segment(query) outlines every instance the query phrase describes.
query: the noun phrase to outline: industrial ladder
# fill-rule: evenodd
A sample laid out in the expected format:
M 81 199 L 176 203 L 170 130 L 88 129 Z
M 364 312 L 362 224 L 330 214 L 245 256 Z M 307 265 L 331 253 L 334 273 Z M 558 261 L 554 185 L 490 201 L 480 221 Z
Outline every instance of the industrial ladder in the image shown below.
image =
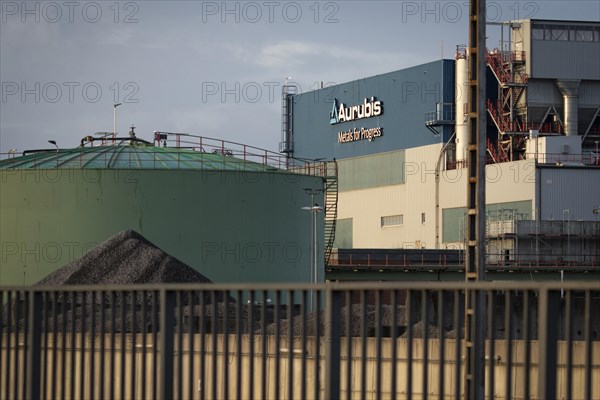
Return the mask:
M 337 160 L 332 162 L 328 162 L 326 167 L 327 169 L 324 179 L 324 199 L 325 203 L 324 226 L 324 254 L 325 268 L 329 267 L 330 258 L 332 253 L 335 236 L 337 217 L 338 189 L 338 171 Z

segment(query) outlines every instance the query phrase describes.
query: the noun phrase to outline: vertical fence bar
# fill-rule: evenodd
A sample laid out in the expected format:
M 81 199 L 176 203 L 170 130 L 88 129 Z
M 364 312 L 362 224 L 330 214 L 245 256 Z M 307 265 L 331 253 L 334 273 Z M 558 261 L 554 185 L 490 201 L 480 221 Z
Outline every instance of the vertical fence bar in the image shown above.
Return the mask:
M 406 296 L 406 309 L 408 314 L 407 317 L 406 345 L 407 360 L 406 363 L 407 374 L 406 379 L 406 400 L 412 400 L 412 375 L 413 353 L 413 327 L 414 315 L 413 317 L 412 291 L 407 289 Z
M 203 289 L 199 293 L 199 315 L 200 319 L 199 323 L 200 339 L 199 349 L 200 355 L 200 364 L 199 368 L 200 380 L 199 384 L 200 398 L 202 400 L 206 399 L 206 383 L 205 385 L 206 377 L 206 322 L 205 318 L 206 310 L 206 306 L 205 301 L 206 293 Z
M 62 314 L 61 345 L 61 372 L 60 397 L 66 398 L 66 352 L 67 344 L 66 346 L 67 326 L 67 293 L 69 293 L 65 291 L 61 292 L 62 298 L 62 303 L 61 310 Z
M 315 311 L 315 374 L 314 399 L 317 400 L 321 398 L 320 384 L 321 358 L 321 325 L 320 316 L 321 294 L 321 290 L 315 289 L 315 306 L 316 304 Z
M 290 289 L 287 294 L 288 295 L 287 308 L 287 318 L 288 322 L 287 339 L 288 355 L 287 359 L 288 367 L 287 376 L 288 374 L 287 391 L 287 399 L 292 400 L 294 396 L 294 379 L 293 381 L 294 369 L 293 367 L 294 359 L 293 353 L 294 349 L 294 315 L 293 310 L 294 304 L 293 302 L 294 292 Z
M 376 400 L 381 400 L 382 394 L 382 390 L 381 386 L 382 382 L 382 330 L 381 303 L 381 290 L 375 290 L 375 325 L 376 347 L 376 365 L 375 396 Z
M 101 399 L 107 398 L 105 396 L 105 338 L 106 325 L 105 327 L 106 317 L 105 292 L 103 289 L 100 293 L 100 323 L 99 327 L 100 335 L 100 355 L 99 376 L 99 380 L 100 384 L 98 397 Z M 57 353 L 54 349 L 53 354 Z
M 340 369 L 341 347 L 341 305 L 342 295 L 340 291 L 328 288 L 326 292 L 326 336 L 326 354 L 325 375 L 325 397 L 328 399 L 340 399 Z
M 281 292 L 278 290 L 276 290 L 275 295 L 275 346 L 274 350 L 275 358 L 275 378 L 274 382 L 275 390 L 275 399 L 280 399 L 280 324 L 281 302 Z
M 28 293 L 29 297 L 29 301 L 28 320 L 29 318 L 27 340 L 28 354 L 27 352 L 28 359 L 27 363 L 26 386 L 25 398 L 30 399 L 36 399 L 40 398 L 41 368 L 40 369 L 41 353 L 41 328 L 42 306 L 42 293 L 32 290 Z
M 177 383 L 177 398 L 183 398 L 183 310 L 182 291 L 177 289 L 176 296 L 176 311 L 177 319 L 176 323 L 177 327 L 177 367 L 176 371 Z
M 346 293 L 346 335 L 346 384 L 347 400 L 352 400 L 352 367 L 353 363 L 352 356 L 353 330 L 353 324 L 352 326 L 353 317 L 352 291 L 348 290 Z
M 90 400 L 94 400 L 95 396 L 94 390 L 96 386 L 93 382 L 96 382 L 95 378 L 96 370 L 95 366 L 96 340 L 96 291 L 90 291 L 89 294 L 90 302 L 89 306 L 90 312 L 90 374 L 90 384 L 89 391 L 88 395 Z
M 42 330 L 43 334 L 43 340 L 42 351 L 43 361 L 40 363 L 43 367 L 40 398 L 49 398 L 47 389 L 48 385 L 48 375 L 50 371 L 49 360 L 49 334 L 50 330 L 49 325 L 49 314 L 50 308 L 48 303 L 49 293 L 47 292 L 43 292 L 42 308 L 43 312 L 42 320 L 43 322 Z M 2 325 L 1 310 L 0 312 L 0 326 Z M 0 345 L 2 343 L 1 332 L 0 334 Z M 2 299 L 0 292 L 0 303 Z M 0 332 L 3 330 L 0 327 Z
M 110 293 L 110 343 L 109 366 L 109 374 L 110 378 L 109 393 L 109 397 L 114 400 L 115 397 L 115 386 L 116 388 L 115 380 L 115 332 L 116 310 L 116 294 L 113 290 Z
M 307 308 L 306 306 L 307 302 L 307 291 L 302 289 L 300 293 L 301 297 L 300 301 L 301 325 L 302 323 L 301 330 L 301 375 L 300 388 L 301 392 L 300 397 L 302 399 L 306 399 L 307 395 L 307 318 L 306 314 Z
M 523 339 L 525 347 L 525 356 L 524 366 L 525 370 L 524 377 L 524 399 L 527 400 L 531 397 L 531 328 L 531 305 L 531 294 L 529 290 L 524 290 L 523 319 L 523 328 L 524 332 Z
M 174 336 L 173 329 L 174 321 L 173 310 L 175 301 L 174 296 L 174 292 L 163 289 L 160 293 L 160 356 L 161 375 L 160 384 L 160 399 L 169 399 L 173 398 L 173 368 Z
M 422 382 L 422 398 L 427 400 L 428 396 L 428 389 L 429 381 L 428 379 L 429 375 L 428 371 L 429 367 L 429 334 L 428 336 L 429 328 L 429 310 L 428 306 L 429 296 L 429 290 L 423 290 L 421 294 L 422 296 L 422 305 L 421 319 L 422 327 L 423 353 L 422 359 L 423 365 L 422 364 L 423 369 Z
M 229 329 L 228 325 L 229 319 L 229 305 L 227 300 L 229 297 L 229 291 L 225 289 L 222 293 L 223 303 L 222 323 L 223 335 L 222 333 L 223 341 L 223 348 L 222 352 L 223 366 L 223 399 L 229 399 L 229 354 Z M 238 382 L 238 386 L 242 383 Z
M 147 388 L 146 390 L 147 382 L 147 346 L 148 326 L 147 315 L 148 293 L 145 289 L 141 291 L 142 321 L 142 328 L 140 329 L 141 335 L 141 378 L 140 397 L 142 400 L 147 398 Z
M 262 334 L 261 336 L 262 344 L 261 348 L 262 352 L 261 363 L 261 399 L 266 399 L 268 391 L 267 384 L 267 354 L 268 356 L 267 347 L 268 344 L 267 339 L 268 335 L 267 328 L 267 299 L 268 293 L 265 289 L 262 292 L 261 319 L 261 330 Z
M 539 303 L 539 332 L 538 337 L 539 341 L 538 368 L 538 398 L 543 399 L 552 399 L 556 398 L 556 367 L 557 355 L 556 349 L 557 335 L 556 330 L 558 329 L 556 316 L 558 311 L 558 293 L 553 292 L 546 288 L 542 288 L 540 292 Z
M 127 298 L 125 290 L 121 290 L 118 294 L 119 302 L 120 324 L 120 366 L 119 370 L 120 374 L 120 398 L 125 400 L 126 392 L 126 348 L 126 324 L 127 302 Z
M 242 333 L 242 291 L 238 290 L 236 294 L 237 296 L 236 308 L 235 312 L 236 322 L 236 342 L 237 346 L 236 351 L 237 355 L 236 376 L 237 380 L 236 389 L 236 399 L 241 400 L 242 398 L 242 388 L 241 386 L 243 381 L 242 376 L 242 339 L 241 341 Z
M 438 349 L 439 357 L 439 381 L 438 396 L 441 400 L 445 398 L 445 337 L 444 317 L 445 315 L 444 300 L 444 291 L 440 290 L 438 293 L 438 313 L 437 311 L 438 319 L 438 329 L 439 351 Z
M 573 304 L 572 306 L 573 296 L 572 290 L 567 290 L 565 302 L 565 343 L 567 347 L 566 352 L 566 399 L 572 399 L 573 379 L 573 367 L 572 363 L 573 357 L 573 339 L 572 335 L 573 331 L 572 324 L 573 326 L 572 316 Z
M 361 351 L 360 366 L 361 366 L 360 373 L 361 390 L 360 395 L 361 400 L 366 398 L 366 385 L 367 381 L 366 377 L 367 347 L 367 311 L 366 294 L 366 290 L 360 290 L 360 308 L 361 312 L 360 323 Z
M 592 399 L 592 344 L 591 340 L 592 334 L 592 329 L 591 318 L 592 314 L 591 301 L 591 290 L 585 290 L 584 319 L 585 355 L 585 375 L 584 382 L 585 386 L 584 395 L 584 399 Z
M 80 378 L 79 383 L 79 398 L 84 400 L 85 396 L 85 387 L 86 389 L 85 380 L 85 366 L 86 344 L 85 340 L 86 326 L 86 293 L 87 292 L 83 291 L 79 293 L 81 300 L 80 311 L 81 309 L 80 321 L 80 343 L 79 358 L 80 362 L 78 370 Z
M 454 386 L 455 390 L 454 395 L 455 399 L 461 399 L 461 384 L 462 380 L 461 367 L 461 346 L 462 338 L 464 335 L 464 331 L 461 335 L 461 328 L 463 327 L 462 314 L 464 307 L 461 307 L 461 292 L 458 290 L 454 290 L 454 329 L 456 333 L 455 338 L 455 365 Z
M 218 379 L 217 381 L 218 373 L 218 333 L 217 329 L 218 325 L 218 315 L 217 300 L 215 291 L 211 289 L 211 304 L 212 314 L 211 312 L 212 320 L 211 326 L 212 340 L 212 350 L 211 354 L 212 362 L 212 379 L 211 384 L 212 388 L 211 392 L 214 399 L 218 398 Z
M 397 329 L 398 324 L 397 317 L 397 294 L 396 290 L 392 290 L 391 293 L 391 330 L 390 335 L 391 341 L 391 358 L 390 379 L 391 389 L 390 387 L 391 395 L 391 399 L 394 400 L 397 398 L 397 341 L 398 334 Z
M 28 291 L 22 290 L 20 293 L 20 298 L 22 299 L 20 321 L 22 321 L 22 326 L 18 328 L 21 332 L 22 339 L 18 342 L 17 353 L 18 359 L 22 358 L 22 365 L 18 365 L 18 372 L 24 376 L 20 379 L 15 379 L 17 398 L 25 398 L 27 389 L 26 384 L 27 377 L 25 376 L 28 369 L 28 357 L 29 349 L 27 345 L 28 340 L 29 322 L 29 306 L 30 300 Z M 37 384 L 39 385 L 39 380 Z
M 131 357 L 130 355 L 131 363 L 130 361 L 131 366 L 130 375 L 131 379 L 130 384 L 131 384 L 130 397 L 131 399 L 135 399 L 136 395 L 136 385 L 138 381 L 136 371 L 136 357 L 137 335 L 138 332 L 136 323 L 137 319 L 137 307 L 136 307 L 138 292 L 134 291 L 130 291 L 131 311 Z M 140 329 L 140 333 L 144 331 Z
M 248 318 L 249 340 L 249 396 L 249 400 L 254 400 L 254 380 L 255 376 L 254 365 L 254 320 L 255 298 L 255 291 L 251 289 L 250 294 L 250 305 Z
M 159 320 L 160 300 L 160 293 L 157 291 L 152 291 L 152 304 L 151 308 L 152 328 L 152 373 L 151 377 L 152 385 L 152 399 L 157 399 L 159 390 L 158 365 L 159 364 L 158 355 L 159 346 L 158 339 Z
M 194 363 L 195 345 L 194 340 L 195 326 L 194 322 L 195 310 L 194 311 L 195 306 L 194 293 L 190 290 L 187 297 L 188 318 L 187 319 L 188 323 L 187 327 L 188 339 L 188 345 L 189 349 L 188 354 L 188 366 L 187 364 L 188 372 L 188 398 L 193 400 L 194 396 L 193 390 L 194 386 Z
M 487 386 L 489 399 L 495 399 L 495 333 L 495 296 L 495 292 L 491 290 L 486 293 L 488 293 L 487 316 L 489 345 L 488 356 L 488 382 Z
M 512 291 L 508 290 L 505 293 L 505 317 L 504 326 L 506 346 L 506 369 L 505 394 L 508 398 L 512 398 L 512 390 L 513 360 L 512 341 L 513 337 L 512 332 Z

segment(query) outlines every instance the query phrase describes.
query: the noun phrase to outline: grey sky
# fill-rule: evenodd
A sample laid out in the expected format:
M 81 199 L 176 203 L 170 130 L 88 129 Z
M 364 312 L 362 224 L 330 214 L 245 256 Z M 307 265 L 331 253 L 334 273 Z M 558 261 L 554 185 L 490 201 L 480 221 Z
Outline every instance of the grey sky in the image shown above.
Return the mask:
M 319 82 L 340 83 L 440 59 L 453 57 L 455 45 L 467 42 L 468 1 L 345 1 L 341 2 L 287 1 L 228 2 L 172 1 L 96 1 L 17 2 L 1 0 L 0 33 L 0 79 L 2 83 L 0 118 L 0 152 L 46 147 L 48 139 L 55 139 L 61 147 L 76 147 L 83 136 L 100 131 L 113 131 L 113 102 L 124 102 L 118 110 L 118 132 L 125 135 L 133 122 L 140 137 L 151 140 L 153 130 L 179 131 L 236 141 L 276 150 L 280 137 L 280 91 L 287 75 L 305 91 L 316 88 Z M 527 18 L 550 19 L 600 20 L 600 1 L 488 1 L 488 20 L 498 21 Z M 490 26 L 488 47 L 498 47 L 498 29 Z

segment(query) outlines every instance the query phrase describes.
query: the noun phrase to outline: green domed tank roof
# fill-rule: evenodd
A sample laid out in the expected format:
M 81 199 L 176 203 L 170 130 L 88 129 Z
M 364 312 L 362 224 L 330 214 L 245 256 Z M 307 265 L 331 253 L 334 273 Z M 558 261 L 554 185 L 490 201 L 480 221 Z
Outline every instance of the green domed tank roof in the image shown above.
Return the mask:
M 207 152 L 190 149 L 161 147 L 149 145 L 114 145 L 110 146 L 81 147 L 56 151 L 38 151 L 0 161 L 0 170 L 13 169 L 117 169 L 200 170 L 239 171 L 278 171 L 277 160 L 266 160 L 261 161 L 261 156 L 246 154 L 237 155 L 227 151 L 219 151 Z

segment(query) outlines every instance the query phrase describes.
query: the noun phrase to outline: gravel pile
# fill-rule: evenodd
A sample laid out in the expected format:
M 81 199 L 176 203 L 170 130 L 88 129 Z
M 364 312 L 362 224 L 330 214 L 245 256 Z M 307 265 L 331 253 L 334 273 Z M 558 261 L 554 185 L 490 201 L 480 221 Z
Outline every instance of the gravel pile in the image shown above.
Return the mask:
M 210 280 L 189 266 L 174 257 L 170 256 L 138 233 L 132 230 L 126 230 L 118 233 L 97 246 L 79 259 L 75 260 L 37 282 L 35 286 L 47 285 L 51 286 L 70 285 L 118 285 L 164 283 L 210 283 Z

